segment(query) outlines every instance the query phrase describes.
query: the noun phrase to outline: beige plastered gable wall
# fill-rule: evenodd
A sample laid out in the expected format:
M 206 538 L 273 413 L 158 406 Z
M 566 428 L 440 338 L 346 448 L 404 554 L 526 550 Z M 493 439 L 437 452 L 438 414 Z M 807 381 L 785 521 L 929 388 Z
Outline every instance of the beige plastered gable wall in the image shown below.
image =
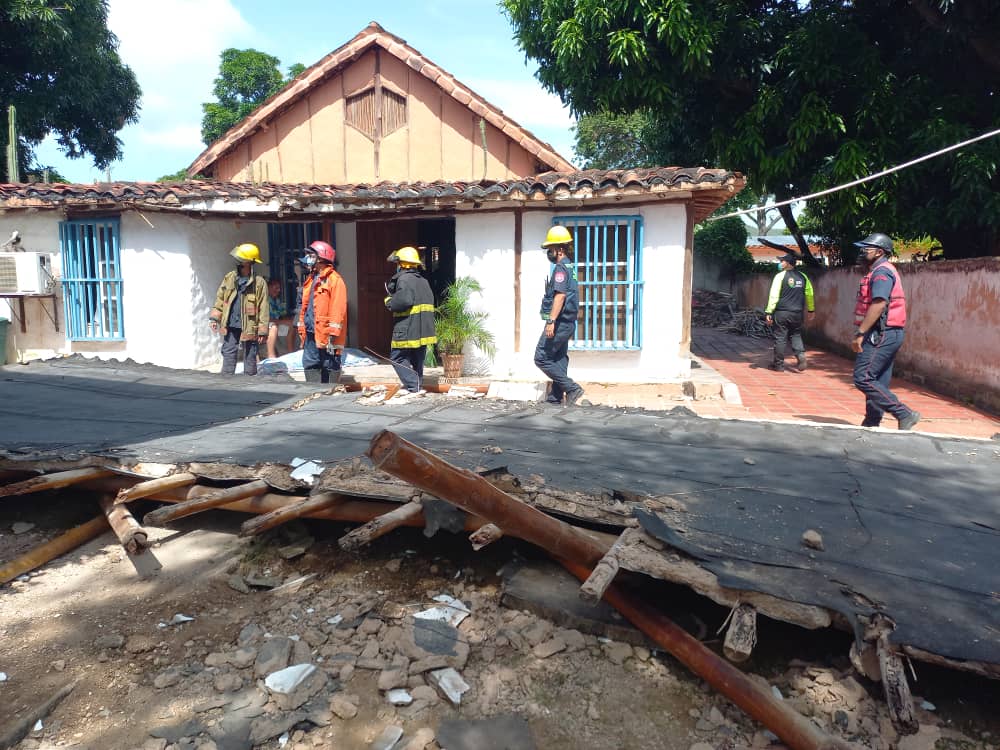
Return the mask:
M 215 179 L 227 181 L 332 184 L 355 184 L 383 182 L 507 180 L 551 170 L 523 147 L 417 71 L 375 45 L 358 58 L 309 90 L 305 94 L 219 158 L 209 171 Z M 403 124 L 377 141 L 347 122 L 347 99 L 374 90 L 377 69 L 383 91 L 405 105 Z M 482 126 L 485 130 L 485 160 Z

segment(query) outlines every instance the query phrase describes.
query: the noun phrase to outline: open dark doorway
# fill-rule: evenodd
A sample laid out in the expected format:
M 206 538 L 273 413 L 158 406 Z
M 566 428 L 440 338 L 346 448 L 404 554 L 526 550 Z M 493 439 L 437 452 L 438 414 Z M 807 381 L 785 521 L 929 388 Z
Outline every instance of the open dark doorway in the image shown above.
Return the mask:
M 394 270 L 386 257 L 393 251 L 405 245 L 418 246 L 427 268 L 425 273 L 438 301 L 442 292 L 455 279 L 455 220 L 451 218 L 439 219 L 408 219 L 362 222 L 357 223 L 358 281 L 358 347 L 367 347 L 386 357 L 389 352 L 393 317 L 384 306 L 385 286 Z

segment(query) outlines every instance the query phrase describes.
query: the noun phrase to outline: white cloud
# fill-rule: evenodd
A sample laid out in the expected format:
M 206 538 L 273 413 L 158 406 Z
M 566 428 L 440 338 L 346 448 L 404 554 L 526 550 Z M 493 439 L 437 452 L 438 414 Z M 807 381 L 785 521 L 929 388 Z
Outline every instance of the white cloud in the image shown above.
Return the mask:
M 491 103 L 503 110 L 505 114 L 527 128 L 571 128 L 576 122 L 569 109 L 557 96 L 543 89 L 540 84 L 532 80 L 521 81 L 496 79 L 471 79 L 464 82 Z

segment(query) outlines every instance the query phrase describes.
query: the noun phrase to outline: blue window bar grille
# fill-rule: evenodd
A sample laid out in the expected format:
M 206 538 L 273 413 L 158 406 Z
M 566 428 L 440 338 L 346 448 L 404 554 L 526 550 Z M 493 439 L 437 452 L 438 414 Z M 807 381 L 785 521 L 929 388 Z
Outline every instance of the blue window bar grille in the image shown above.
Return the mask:
M 269 279 L 281 279 L 283 298 L 291 314 L 295 314 L 294 306 L 299 302 L 298 297 L 299 288 L 298 281 L 294 273 L 294 263 L 302 257 L 307 246 L 314 241 L 322 239 L 323 225 L 320 221 L 308 223 L 268 223 L 268 241 Z
M 96 219 L 63 221 L 59 225 L 62 266 L 62 282 L 65 311 L 69 339 L 73 341 L 120 341 L 125 339 L 122 298 L 123 286 L 120 257 L 120 221 L 117 217 Z
M 641 249 L 643 245 L 643 224 L 641 215 L 611 215 L 591 217 L 560 217 L 552 223 L 564 225 L 574 238 L 574 265 L 579 286 L 578 330 L 570 348 L 576 350 L 638 350 L 642 344 L 642 299 L 643 283 Z

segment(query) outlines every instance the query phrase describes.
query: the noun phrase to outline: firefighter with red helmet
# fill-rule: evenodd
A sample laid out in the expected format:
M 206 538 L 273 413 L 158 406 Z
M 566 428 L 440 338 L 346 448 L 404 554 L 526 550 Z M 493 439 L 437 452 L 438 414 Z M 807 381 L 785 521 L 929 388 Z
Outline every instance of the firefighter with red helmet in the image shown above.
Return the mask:
M 209 324 L 213 332 L 221 332 L 223 339 L 221 350 L 223 375 L 234 375 L 241 347 L 244 354 L 244 375 L 255 375 L 257 371 L 258 347 L 266 340 L 269 323 L 269 306 L 266 280 L 254 272 L 254 264 L 261 264 L 259 248 L 251 243 L 244 243 L 235 247 L 229 254 L 236 260 L 236 267 L 225 275 L 217 292 L 216 299 L 209 315 Z
M 308 274 L 303 284 L 301 306 L 298 318 L 298 332 L 303 344 L 303 368 L 307 382 L 337 382 L 340 378 L 342 351 L 346 344 L 347 326 L 347 294 L 345 282 L 335 269 L 336 251 L 329 243 L 319 240 L 311 243 L 301 263 Z
M 920 421 L 920 414 L 900 402 L 889 388 L 895 356 L 903 342 L 906 319 L 905 295 L 898 271 L 889 261 L 893 251 L 893 242 L 887 235 L 877 232 L 854 244 L 860 248 L 862 262 L 867 271 L 860 284 L 855 310 L 856 329 L 853 336 L 852 349 L 857 354 L 854 371 L 854 384 L 866 397 L 866 412 L 862 426 L 875 427 L 880 425 L 884 413 L 888 412 L 897 419 L 899 430 L 910 430 Z

